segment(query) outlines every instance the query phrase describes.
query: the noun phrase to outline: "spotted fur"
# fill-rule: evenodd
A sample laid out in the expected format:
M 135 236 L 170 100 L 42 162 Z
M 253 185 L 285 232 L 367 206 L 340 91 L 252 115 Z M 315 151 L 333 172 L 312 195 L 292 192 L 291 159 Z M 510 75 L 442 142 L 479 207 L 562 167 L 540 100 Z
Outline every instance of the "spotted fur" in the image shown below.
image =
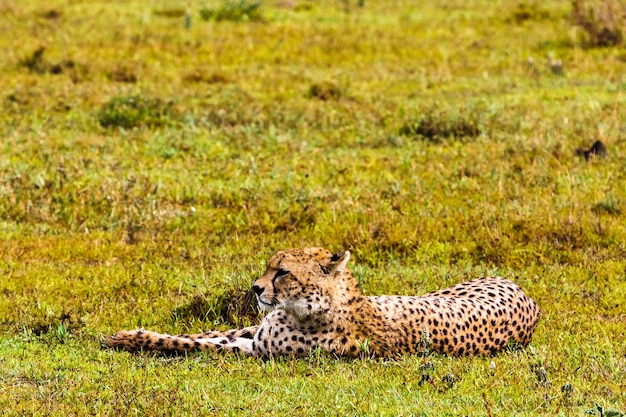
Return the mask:
M 509 280 L 499 277 L 480 278 L 420 296 L 363 296 L 351 271 L 346 266 L 351 254 L 347 251 L 336 255 L 322 248 L 305 248 L 281 251 L 272 256 L 268 262 L 265 274 L 256 280 L 253 286 L 260 308 L 268 313 L 259 325 L 222 332 L 212 331 L 196 334 L 171 336 L 143 330 L 122 331 L 106 340 L 108 346 L 132 350 L 157 350 L 183 353 L 194 350 L 220 350 L 233 351 L 264 358 L 285 355 L 303 356 L 316 347 L 339 356 L 358 356 L 364 354 L 381 357 L 393 357 L 405 354 L 413 354 L 429 350 L 456 356 L 467 355 L 493 355 L 512 343 L 525 347 L 530 342 L 540 315 L 539 309 L 534 301 L 526 296 L 518 286 Z

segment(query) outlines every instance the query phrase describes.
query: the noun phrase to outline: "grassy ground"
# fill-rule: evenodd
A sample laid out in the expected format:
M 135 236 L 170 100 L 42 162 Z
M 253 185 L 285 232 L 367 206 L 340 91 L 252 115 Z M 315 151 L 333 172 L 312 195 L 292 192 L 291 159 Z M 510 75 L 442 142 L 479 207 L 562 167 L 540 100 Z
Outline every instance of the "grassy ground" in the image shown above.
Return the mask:
M 622 48 L 587 49 L 569 20 L 569 1 L 530 2 L 473 0 L 429 2 L 416 1 L 354 2 L 264 2 L 261 21 L 209 22 L 200 20 L 200 4 L 192 2 L 190 29 L 185 29 L 183 1 L 45 2 L 0 1 L 0 132 L 0 408 L 8 415 L 436 415 L 612 415 L 607 410 L 626 412 L 626 162 L 626 51 Z M 306 359 L 268 361 L 218 355 L 168 357 L 101 350 L 103 337 L 123 328 L 141 327 L 176 333 L 246 324 L 258 320 L 245 292 L 271 253 L 282 248 L 317 245 L 354 252 L 352 266 L 367 294 L 418 294 L 489 273 L 513 278 L 541 305 L 543 316 L 530 349 L 489 358 L 406 357 L 396 361 L 342 361 L 315 354 Z M 606 144 L 609 157 L 584 160 L 574 152 L 598 139 Z

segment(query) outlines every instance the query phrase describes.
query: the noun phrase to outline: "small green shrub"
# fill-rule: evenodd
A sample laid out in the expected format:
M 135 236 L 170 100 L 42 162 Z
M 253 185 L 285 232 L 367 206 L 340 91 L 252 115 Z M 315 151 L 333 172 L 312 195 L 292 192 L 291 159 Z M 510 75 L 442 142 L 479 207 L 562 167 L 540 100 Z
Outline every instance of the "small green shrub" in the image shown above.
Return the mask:
M 482 122 L 480 115 L 474 111 L 458 110 L 448 110 L 432 109 L 426 111 L 415 119 L 404 124 L 399 130 L 399 135 L 421 138 L 436 143 L 452 138 L 458 139 L 463 138 L 477 138 L 482 132 L 481 126 Z
M 588 410 L 585 411 L 585 414 L 588 415 L 596 416 L 597 415 L 601 417 L 622 417 L 626 416 L 626 414 L 616 410 L 612 409 L 606 409 L 602 406 L 597 404 L 595 404 L 595 408 Z
M 299 12 L 308 12 L 314 10 L 316 4 L 307 2 L 303 2 L 301 3 L 297 3 L 293 8 L 294 11 Z
M 582 27 L 587 36 L 586 41 L 591 47 L 600 47 L 615 46 L 623 43 L 626 24 L 626 3 L 619 0 L 572 0 L 572 19 L 574 24 Z
M 200 10 L 200 15 L 203 20 L 224 21 L 263 21 L 260 9 L 262 2 L 249 2 L 245 0 L 241 0 L 237 2 L 228 0 L 220 7 L 216 9 L 212 9 L 204 8 Z
M 619 201 L 613 196 L 609 196 L 608 198 L 593 205 L 592 211 L 597 214 L 605 214 L 613 216 L 617 216 L 621 215 L 622 211 L 620 207 Z
M 101 126 L 108 128 L 118 127 L 127 129 L 130 128 L 146 126 L 155 127 L 166 125 L 173 121 L 175 117 L 170 103 L 165 103 L 158 99 L 147 98 L 139 96 L 121 96 L 115 97 L 104 104 L 97 114 L 98 120 Z

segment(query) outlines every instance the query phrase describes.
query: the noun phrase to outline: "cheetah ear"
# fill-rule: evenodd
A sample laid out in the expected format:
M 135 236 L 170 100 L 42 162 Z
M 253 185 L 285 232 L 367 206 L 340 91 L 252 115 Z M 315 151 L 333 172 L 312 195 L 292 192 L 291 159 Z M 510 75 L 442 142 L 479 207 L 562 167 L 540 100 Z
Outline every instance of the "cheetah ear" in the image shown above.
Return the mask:
M 350 251 L 346 251 L 341 253 L 335 254 L 331 257 L 329 265 L 325 268 L 324 268 L 327 274 L 331 274 L 338 273 L 342 272 L 345 268 L 350 258 Z

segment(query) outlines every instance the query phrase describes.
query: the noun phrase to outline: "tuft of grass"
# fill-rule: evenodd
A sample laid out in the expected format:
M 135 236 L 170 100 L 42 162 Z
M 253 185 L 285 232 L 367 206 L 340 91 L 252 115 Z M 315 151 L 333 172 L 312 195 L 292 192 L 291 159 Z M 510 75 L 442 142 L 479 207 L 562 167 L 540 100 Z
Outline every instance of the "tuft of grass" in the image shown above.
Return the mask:
M 62 11 L 61 11 L 57 9 L 49 9 L 47 10 L 39 12 L 39 16 L 45 19 L 55 21 L 61 18 L 63 15 Z
M 597 214 L 605 214 L 613 216 L 619 216 L 622 214 L 622 210 L 620 206 L 620 202 L 613 196 L 610 196 L 604 200 L 597 203 L 592 206 L 592 211 Z
M 261 10 L 262 2 L 243 0 L 236 1 L 230 0 L 226 0 L 221 6 L 215 9 L 203 8 L 200 11 L 200 15 L 203 20 L 209 20 L 218 22 L 225 21 L 231 21 L 235 22 L 246 21 L 262 21 L 263 17 Z
M 123 96 L 115 97 L 106 102 L 97 112 L 97 118 L 100 125 L 106 128 L 121 128 L 128 129 L 138 127 L 157 127 L 167 125 L 173 122 L 176 117 L 171 103 L 166 103 L 161 100 L 137 95 L 131 96 Z
M 25 68 L 32 72 L 41 74 L 50 71 L 51 64 L 44 60 L 43 56 L 45 51 L 45 47 L 39 47 L 29 56 L 25 58 L 20 61 L 20 65 Z
M 168 18 L 181 18 L 185 16 L 187 11 L 183 8 L 163 8 L 161 9 L 155 9 L 153 12 L 154 15 L 159 17 Z
M 594 47 L 607 47 L 619 45 L 623 43 L 626 32 L 626 4 L 620 0 L 572 0 L 572 19 L 575 25 L 580 26 L 585 32 L 586 36 L 585 40 L 588 45 Z
M 37 74 L 68 74 L 72 80 L 72 81 L 77 82 L 83 81 L 89 74 L 89 70 L 87 66 L 70 59 L 63 60 L 57 63 L 53 63 L 45 59 L 44 55 L 46 48 L 42 46 L 38 48 L 27 57 L 19 61 L 19 65 L 27 69 L 31 72 Z
M 123 64 L 117 66 L 112 70 L 108 72 L 107 76 L 111 81 L 125 83 L 136 83 L 139 79 L 138 73 L 136 67 L 127 64 Z
M 315 9 L 315 3 L 308 2 L 304 1 L 305 2 L 298 2 L 293 5 L 293 10 L 297 12 L 309 12 Z
M 212 71 L 205 69 L 201 68 L 197 68 L 192 71 L 188 72 L 183 76 L 183 80 L 189 83 L 201 83 L 214 84 L 225 83 L 229 82 L 229 78 L 224 72 L 218 71 Z
M 331 100 L 335 100 L 341 98 L 342 94 L 342 90 L 338 85 L 330 81 L 321 82 L 312 84 L 309 88 L 308 93 L 308 97 L 318 99 L 324 101 Z
M 541 6 L 538 2 L 535 1 L 531 2 L 519 2 L 516 7 L 513 11 L 508 21 L 518 24 L 521 24 L 527 21 L 539 21 L 550 18 L 549 12 L 543 8 Z
M 603 417 L 624 417 L 626 414 L 617 410 L 608 408 L 608 409 L 596 403 L 593 408 L 585 411 L 585 414 L 594 416 Z
M 476 110 L 463 108 L 459 109 L 448 109 L 444 110 L 436 108 L 431 108 L 423 111 L 417 117 L 401 126 L 398 131 L 400 135 L 422 139 L 434 143 L 440 143 L 445 140 L 450 139 L 474 139 L 484 132 L 484 127 L 485 122 L 482 116 Z

